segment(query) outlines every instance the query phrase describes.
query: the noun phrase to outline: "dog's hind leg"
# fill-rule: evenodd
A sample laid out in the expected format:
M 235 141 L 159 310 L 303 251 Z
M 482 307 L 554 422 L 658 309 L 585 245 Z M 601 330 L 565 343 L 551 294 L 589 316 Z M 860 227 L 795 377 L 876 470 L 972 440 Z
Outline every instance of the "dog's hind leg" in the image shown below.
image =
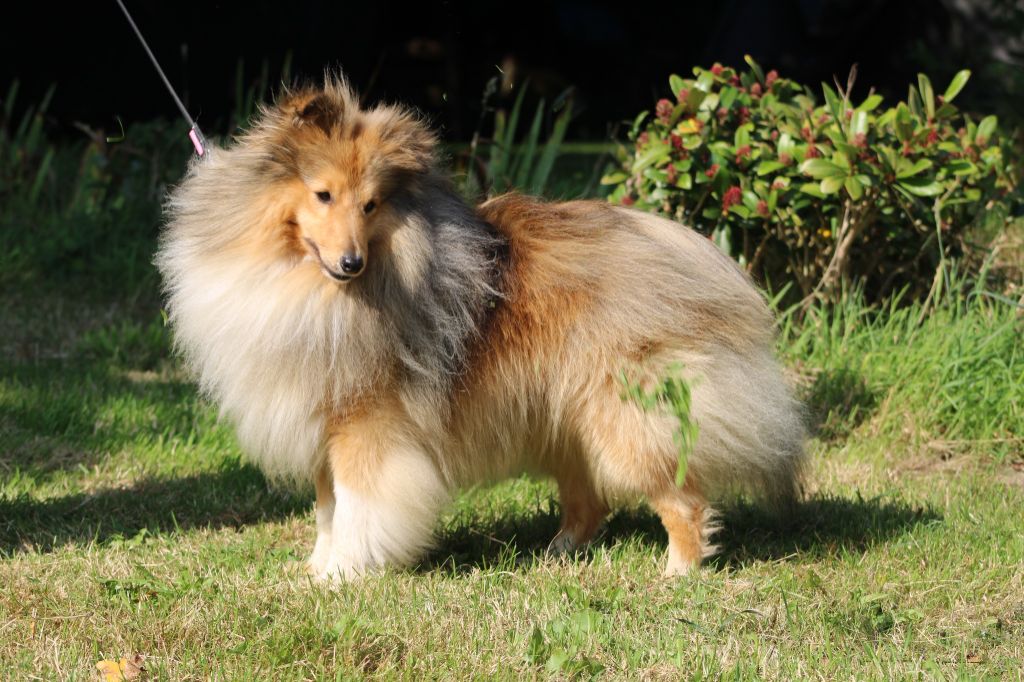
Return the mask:
M 589 392 L 587 401 L 581 405 L 578 431 L 582 437 L 584 446 L 592 452 L 600 488 L 617 498 L 645 497 L 661 519 L 669 538 L 668 560 L 665 571 L 667 575 L 685 574 L 713 551 L 707 540 L 714 530 L 708 526 L 712 515 L 699 484 L 698 464 L 691 458 L 687 477 L 681 489 L 674 483 L 678 464 L 678 445 L 675 438 L 679 421 L 664 410 L 646 409 L 635 402 L 621 398 L 617 384 L 610 378 L 607 383 Z
M 308 573 L 318 576 L 324 573 L 331 552 L 333 519 L 335 511 L 335 501 L 332 476 L 328 462 L 324 461 L 319 468 L 315 481 L 316 500 L 315 509 L 317 536 L 313 551 L 306 568 Z
M 682 575 L 699 566 L 703 558 L 714 553 L 716 549 L 708 542 L 715 529 L 711 524 L 713 513 L 704 497 L 692 483 L 687 481 L 681 489 L 673 485 L 656 495 L 652 495 L 649 499 L 651 506 L 659 516 L 667 532 L 668 538 L 668 554 L 665 572 L 667 576 Z
M 583 463 L 575 462 L 564 467 L 556 475 L 562 514 L 561 527 L 548 546 L 549 553 L 556 554 L 571 553 L 583 548 L 591 541 L 610 510 L 605 502 L 596 491 L 591 478 Z

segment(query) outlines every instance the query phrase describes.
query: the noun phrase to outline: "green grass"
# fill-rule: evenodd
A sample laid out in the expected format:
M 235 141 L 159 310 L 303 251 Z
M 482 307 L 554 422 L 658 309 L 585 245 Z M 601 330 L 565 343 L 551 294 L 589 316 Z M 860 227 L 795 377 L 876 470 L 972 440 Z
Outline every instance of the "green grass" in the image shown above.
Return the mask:
M 167 356 L 167 339 L 156 311 L 46 296 L 42 300 L 5 302 L 0 401 L 0 677 L 82 679 L 93 676 L 96 661 L 144 653 L 148 671 L 161 679 L 319 679 L 380 675 L 400 678 L 598 676 L 609 678 L 715 679 L 1020 677 L 1024 650 L 1024 471 L 1022 457 L 1020 320 L 1010 305 L 965 290 L 945 298 L 919 328 L 915 307 L 871 312 L 852 297 L 830 314 L 815 310 L 802 324 L 789 323 L 781 342 L 818 423 L 806 503 L 785 523 L 739 503 L 723 508 L 722 552 L 695 575 L 670 581 L 660 576 L 666 539 L 655 517 L 642 506 L 618 511 L 589 555 L 569 560 L 547 558 L 543 552 L 559 521 L 552 485 L 523 479 L 461 495 L 439 526 L 439 544 L 420 566 L 334 587 L 311 584 L 299 569 L 314 540 L 310 492 L 273 489 L 242 457 L 229 431 Z
M 97 661 L 144 654 L 148 679 L 556 678 L 653 679 L 1020 679 L 1024 674 L 1024 360 L 1020 343 L 1024 322 L 1016 305 L 962 282 L 951 287 L 926 316 L 917 304 L 872 311 L 852 293 L 834 308 L 784 317 L 780 346 L 815 423 L 805 501 L 789 520 L 777 521 L 740 502 L 722 507 L 721 552 L 690 577 L 661 578 L 666 539 L 657 519 L 643 505 L 617 511 L 590 553 L 573 559 L 550 559 L 543 552 L 558 525 L 558 504 L 550 482 L 521 479 L 460 495 L 438 526 L 438 546 L 419 566 L 333 587 L 310 583 L 300 568 L 313 543 L 312 493 L 274 488 L 244 458 L 231 434 L 170 356 L 151 264 L 160 197 L 188 152 L 159 126 L 129 127 L 125 144 L 103 151 L 101 142 L 52 145 L 40 134 L 41 110 L 16 118 L 7 104 L 0 132 L 0 679 L 95 679 Z M 595 175 L 595 156 L 559 158 L 548 191 L 576 197 Z
M 796 308 L 783 321 L 783 349 L 792 364 L 807 375 L 809 403 L 822 410 L 820 432 L 826 436 L 842 436 L 871 415 L 875 431 L 896 438 L 907 436 L 912 447 L 926 447 L 943 454 L 983 449 L 1001 460 L 1011 455 L 1020 456 L 1024 440 L 1024 349 L 1019 341 L 1024 330 L 1023 307 L 953 273 L 950 286 L 937 305 L 924 310 L 924 303 L 893 300 L 881 308 L 868 307 L 859 292 L 846 293 L 833 308 L 812 308 L 800 324 L 793 323 Z

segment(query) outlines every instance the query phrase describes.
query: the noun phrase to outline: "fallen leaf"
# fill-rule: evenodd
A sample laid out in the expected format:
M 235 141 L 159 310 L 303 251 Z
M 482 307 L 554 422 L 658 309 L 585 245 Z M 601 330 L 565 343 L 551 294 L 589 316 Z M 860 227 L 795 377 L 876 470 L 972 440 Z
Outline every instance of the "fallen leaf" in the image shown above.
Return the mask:
M 98 662 L 95 666 L 99 672 L 102 682 L 127 682 L 140 679 L 145 670 L 143 666 L 144 658 L 143 654 L 134 654 L 130 659 L 123 657 L 116 661 L 104 659 Z

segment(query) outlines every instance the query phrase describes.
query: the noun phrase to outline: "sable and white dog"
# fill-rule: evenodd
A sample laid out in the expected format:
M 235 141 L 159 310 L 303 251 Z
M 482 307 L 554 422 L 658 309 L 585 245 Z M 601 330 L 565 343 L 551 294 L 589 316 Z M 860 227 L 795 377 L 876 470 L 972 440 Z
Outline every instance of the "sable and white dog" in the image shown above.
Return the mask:
M 566 551 L 589 542 L 614 503 L 645 498 L 661 518 L 669 536 L 667 574 L 685 573 L 709 553 L 709 497 L 738 489 L 771 501 L 790 500 L 796 492 L 805 436 L 800 412 L 773 357 L 773 318 L 763 299 L 744 273 L 705 238 L 675 222 L 595 201 L 548 203 L 518 195 L 501 196 L 475 208 L 466 204 L 438 166 L 435 135 L 408 110 L 390 105 L 363 110 L 345 80 L 329 76 L 322 87 L 286 91 L 235 144 L 194 163 L 168 200 L 168 220 L 156 260 L 163 277 L 177 346 L 206 393 L 235 426 L 242 446 L 270 476 L 314 481 L 318 537 L 308 566 L 316 576 L 350 578 L 388 565 L 410 565 L 428 548 L 439 512 L 456 488 L 528 472 L 556 478 L 563 518 L 552 548 Z M 678 362 L 693 381 L 692 416 L 699 428 L 684 484 L 676 486 L 675 418 L 622 399 L 622 371 L 647 384 Z

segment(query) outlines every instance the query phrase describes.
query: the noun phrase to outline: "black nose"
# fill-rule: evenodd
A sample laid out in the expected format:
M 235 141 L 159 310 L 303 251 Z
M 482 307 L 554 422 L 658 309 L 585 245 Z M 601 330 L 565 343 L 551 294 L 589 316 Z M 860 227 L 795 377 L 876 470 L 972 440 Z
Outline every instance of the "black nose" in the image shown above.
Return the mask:
M 364 260 L 362 256 L 357 254 L 344 254 L 340 260 L 340 266 L 343 273 L 351 275 L 359 274 L 364 269 Z

